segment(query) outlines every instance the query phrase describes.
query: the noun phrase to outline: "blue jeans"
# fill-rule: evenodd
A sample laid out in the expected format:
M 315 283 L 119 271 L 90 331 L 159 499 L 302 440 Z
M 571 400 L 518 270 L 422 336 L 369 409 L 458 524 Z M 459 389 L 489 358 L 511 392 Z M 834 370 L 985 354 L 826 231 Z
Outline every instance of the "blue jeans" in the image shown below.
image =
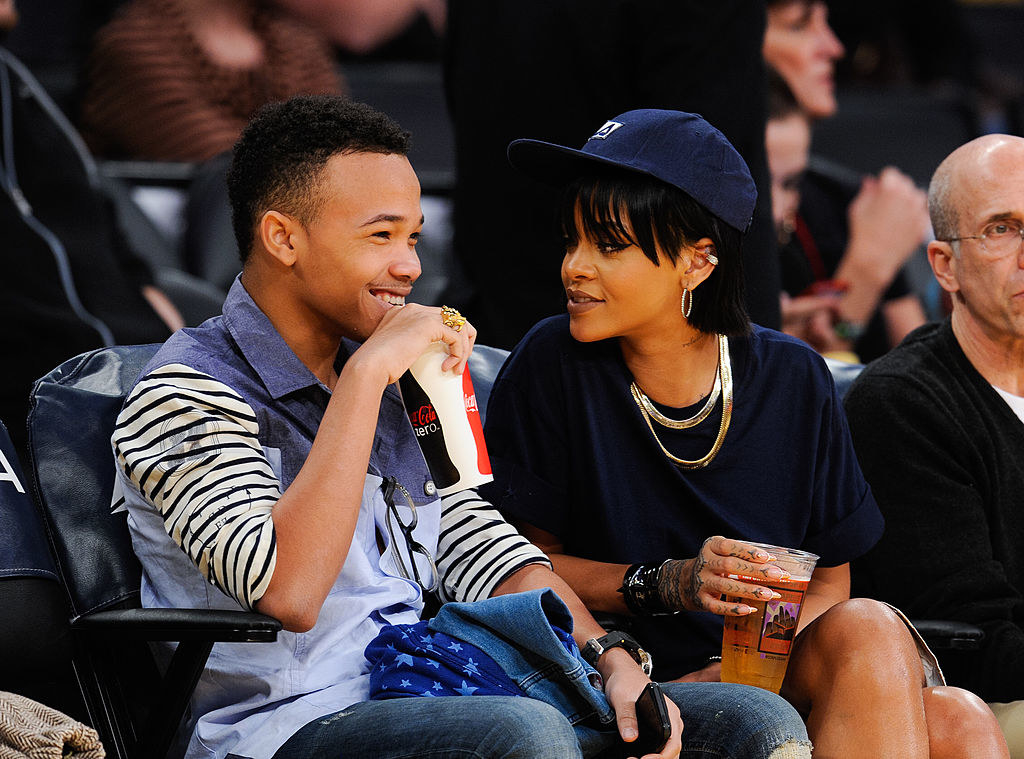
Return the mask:
M 573 728 L 557 709 L 536 699 L 494 696 L 432 698 L 407 698 L 361 703 L 309 723 L 290 738 L 275 755 L 275 759 L 309 759 L 351 757 L 362 759 L 400 759 L 404 757 L 430 757 L 434 759 L 570 759 L 574 757 L 628 756 L 616 734 L 583 727 Z M 796 711 L 785 700 L 764 690 L 738 685 L 711 683 L 665 684 L 665 693 L 679 705 L 684 724 L 682 757 L 745 759 L 767 759 L 772 750 L 788 741 L 808 741 L 805 726 Z

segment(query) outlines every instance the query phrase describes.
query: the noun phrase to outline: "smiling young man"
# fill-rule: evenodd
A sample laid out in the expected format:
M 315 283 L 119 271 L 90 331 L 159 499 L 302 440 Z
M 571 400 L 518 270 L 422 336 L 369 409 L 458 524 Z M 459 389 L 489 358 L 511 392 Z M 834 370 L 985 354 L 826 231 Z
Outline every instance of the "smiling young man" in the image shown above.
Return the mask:
M 959 620 L 980 625 L 986 634 L 977 651 L 941 650 L 938 657 L 950 682 L 972 690 L 994 705 L 1014 757 L 1024 757 L 1024 511 L 1020 508 L 1024 486 L 1024 268 L 1024 138 L 989 134 L 956 149 L 939 165 L 930 185 L 929 206 L 936 239 L 927 248 L 935 278 L 952 299 L 951 318 L 913 331 L 897 348 L 865 369 L 844 401 L 858 458 L 886 520 L 886 530 L 879 544 L 854 566 L 855 591 L 895 603 L 913 617 Z
M 244 269 L 225 300 L 222 316 L 172 336 L 143 371 L 120 416 L 113 440 L 134 546 L 144 568 L 142 596 L 145 606 L 258 610 L 281 620 L 285 628 L 274 645 L 215 645 L 182 733 L 189 757 L 304 759 L 313 756 L 403 757 L 415 755 L 562 759 L 593 755 L 619 740 L 615 728 L 599 732 L 573 724 L 559 709 L 538 699 L 509 696 L 459 696 L 368 701 L 370 668 L 363 650 L 387 625 L 417 623 L 424 608 L 424 586 L 436 586 L 441 600 L 471 601 L 524 590 L 553 587 L 572 612 L 578 645 L 605 634 L 565 583 L 551 572 L 549 560 L 471 491 L 438 498 L 395 382 L 433 341 L 447 344 L 446 368 L 462 371 L 476 336 L 473 327 L 436 308 L 404 303 L 420 271 L 415 245 L 423 222 L 419 184 L 406 156 L 409 136 L 386 117 L 366 106 L 323 95 L 267 106 L 248 126 L 236 147 L 228 186 Z M 672 735 L 657 757 L 678 756 L 683 732 L 678 703 L 685 704 L 686 738 L 696 746 L 722 746 L 721 754 L 746 759 L 768 738 L 784 744 L 807 739 L 794 711 L 774 695 L 741 686 L 685 684 L 666 686 Z M 622 738 L 637 737 L 634 703 L 649 680 L 622 638 L 592 648 Z M 417 508 L 413 537 L 388 530 L 390 513 L 409 523 L 392 501 L 395 479 Z

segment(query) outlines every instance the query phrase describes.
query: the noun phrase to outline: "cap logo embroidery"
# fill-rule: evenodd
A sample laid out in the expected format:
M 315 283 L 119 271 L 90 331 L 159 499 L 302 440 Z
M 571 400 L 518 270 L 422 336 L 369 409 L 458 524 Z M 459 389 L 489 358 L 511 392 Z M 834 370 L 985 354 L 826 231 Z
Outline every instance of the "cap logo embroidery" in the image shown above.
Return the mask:
M 590 139 L 605 139 L 618 129 L 623 126 L 623 124 L 615 121 L 607 121 Z

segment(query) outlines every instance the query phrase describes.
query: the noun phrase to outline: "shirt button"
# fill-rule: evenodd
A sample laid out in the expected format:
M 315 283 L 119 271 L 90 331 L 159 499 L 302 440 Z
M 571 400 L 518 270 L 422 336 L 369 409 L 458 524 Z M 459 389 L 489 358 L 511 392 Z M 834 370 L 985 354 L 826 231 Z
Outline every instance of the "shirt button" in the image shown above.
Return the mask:
M 435 484 L 432 480 L 427 480 L 424 485 L 423 489 L 425 495 L 430 496 L 436 495 L 437 491 Z

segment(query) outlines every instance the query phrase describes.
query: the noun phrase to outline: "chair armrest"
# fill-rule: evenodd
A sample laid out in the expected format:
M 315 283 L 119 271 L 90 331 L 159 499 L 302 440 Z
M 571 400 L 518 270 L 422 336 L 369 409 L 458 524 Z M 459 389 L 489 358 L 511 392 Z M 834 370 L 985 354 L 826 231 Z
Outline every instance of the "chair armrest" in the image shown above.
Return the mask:
M 254 612 L 200 609 L 132 608 L 100 611 L 80 617 L 72 623 L 72 631 L 131 640 L 162 641 L 273 642 L 283 625 L 277 619 Z
M 90 718 L 102 723 L 101 736 L 118 748 L 110 755 L 135 759 L 166 756 L 185 712 L 191 695 L 203 671 L 214 644 L 218 642 L 274 642 L 282 624 L 272 617 L 252 612 L 225 610 L 194 609 L 128 608 L 104 610 L 80 616 L 71 623 L 72 632 L 77 635 L 79 654 L 76 666 Z M 163 641 L 178 643 L 158 685 L 153 687 L 153 701 L 139 732 L 125 731 L 132 723 L 112 660 L 117 660 L 126 641 L 144 642 Z
M 938 649 L 976 650 L 984 637 L 984 631 L 975 625 L 963 622 L 944 620 L 913 620 L 912 623 L 931 648 Z

